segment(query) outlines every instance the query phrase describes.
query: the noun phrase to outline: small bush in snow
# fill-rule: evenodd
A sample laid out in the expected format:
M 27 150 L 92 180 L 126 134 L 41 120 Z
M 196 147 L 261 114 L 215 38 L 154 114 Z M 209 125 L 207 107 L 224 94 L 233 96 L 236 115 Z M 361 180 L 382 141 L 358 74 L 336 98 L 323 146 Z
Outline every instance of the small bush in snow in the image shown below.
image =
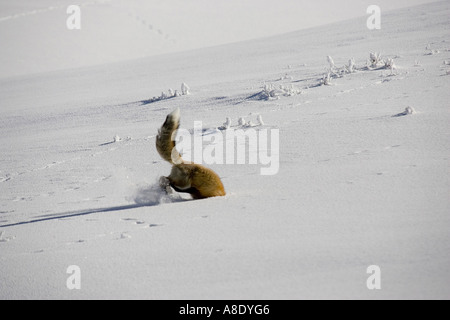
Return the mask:
M 243 127 L 246 128 L 261 126 L 265 125 L 264 124 L 263 120 L 261 115 L 257 115 L 256 123 L 252 122 L 251 120 L 246 123 L 245 123 Z
M 333 58 L 331 56 L 327 56 L 328 64 L 329 62 L 330 68 L 326 70 L 330 73 L 330 77 L 334 77 L 339 78 L 348 73 L 352 73 L 356 71 L 355 61 L 354 58 L 349 59 L 348 64 L 341 67 L 337 67 L 334 62 Z
M 261 93 L 261 98 L 268 100 L 271 98 L 276 98 L 277 96 L 276 90 L 273 84 L 265 84 Z
M 396 67 L 394 63 L 394 60 L 391 58 L 389 58 L 385 60 L 385 68 L 391 70 L 391 74 L 392 76 L 395 68 L 396 70 Z
M 225 122 L 224 122 L 222 126 L 218 127 L 219 130 L 227 130 L 231 128 L 231 119 L 228 117 L 227 117 Z
M 409 106 L 405 108 L 405 111 L 395 115 L 392 117 L 400 117 L 414 114 L 415 113 L 417 112 L 411 107 Z
M 182 83 L 181 88 L 181 93 L 179 93 L 176 89 L 174 92 L 174 90 L 170 88 L 168 91 L 168 93 L 162 92 L 160 96 L 158 97 L 154 97 L 150 99 L 149 100 L 150 103 L 168 99 L 181 96 L 182 95 L 188 95 L 190 94 L 189 87 L 184 83 Z
M 258 125 L 262 125 L 260 126 L 264 125 L 264 123 L 261 115 L 258 115 L 257 117 Z
M 181 91 L 182 95 L 188 95 L 190 94 L 190 90 L 189 86 L 185 83 L 183 82 L 181 86 Z
M 275 99 L 279 99 L 280 96 L 292 96 L 296 95 L 301 94 L 301 90 L 300 89 L 296 89 L 293 85 L 287 86 L 281 85 L 277 88 L 272 84 L 265 84 L 262 91 L 259 94 L 259 98 L 262 99 L 266 100 Z
M 335 68 L 335 64 L 333 58 L 331 56 L 327 56 L 327 59 L 330 66 L 330 70 L 334 70 Z
M 331 74 L 330 72 L 326 74 L 323 77 L 321 83 L 322 81 L 322 85 L 331 85 Z
M 371 68 L 375 68 L 382 62 L 381 55 L 378 53 L 370 53 L 369 63 Z
M 394 60 L 391 58 L 389 58 L 385 60 L 385 68 L 387 69 L 391 69 L 395 68 Z
M 244 126 L 246 128 L 254 127 L 255 125 L 251 120 L 247 122 Z
M 259 126 L 263 126 L 264 124 L 263 120 L 261 115 L 258 115 L 255 124 L 253 121 L 249 120 L 250 121 L 245 121 L 243 117 L 239 118 L 238 126 L 243 128 L 247 128 Z M 229 119 L 230 118 L 227 118 L 227 122 Z M 231 125 L 231 120 L 230 123 Z
M 414 114 L 416 112 L 412 107 L 408 106 L 405 110 L 406 113 L 409 114 Z
M 350 58 L 348 63 L 347 70 L 348 73 L 352 73 L 355 72 L 355 60 L 354 58 Z
M 287 96 L 292 96 L 296 95 L 301 94 L 301 90 L 294 88 L 293 84 L 287 87 L 287 86 L 280 85 L 280 90 L 282 95 Z

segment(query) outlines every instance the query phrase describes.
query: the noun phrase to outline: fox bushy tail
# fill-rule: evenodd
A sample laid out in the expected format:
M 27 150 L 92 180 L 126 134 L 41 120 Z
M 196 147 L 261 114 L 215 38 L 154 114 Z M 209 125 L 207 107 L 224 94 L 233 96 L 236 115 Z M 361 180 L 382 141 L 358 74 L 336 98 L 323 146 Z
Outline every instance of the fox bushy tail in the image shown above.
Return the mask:
M 168 115 L 167 116 L 165 122 L 159 130 L 156 139 L 156 148 L 161 157 L 165 160 L 172 164 L 180 164 L 184 162 L 180 154 L 176 149 L 175 137 L 174 136 L 180 125 L 180 109 L 178 108 Z

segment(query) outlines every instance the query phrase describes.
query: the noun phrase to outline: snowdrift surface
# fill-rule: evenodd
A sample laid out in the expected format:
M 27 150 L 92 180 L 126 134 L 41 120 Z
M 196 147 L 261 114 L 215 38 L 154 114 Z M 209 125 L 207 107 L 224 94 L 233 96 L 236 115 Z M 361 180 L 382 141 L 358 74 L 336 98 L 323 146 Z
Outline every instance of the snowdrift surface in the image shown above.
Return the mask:
M 448 1 L 384 14 L 380 31 L 367 30 L 365 18 L 274 37 L 196 51 L 146 58 L 124 63 L 11 78 L 0 79 L 0 299 L 31 298 L 96 298 L 209 299 L 414 298 L 449 298 L 450 235 L 449 207 L 449 163 L 450 7 Z M 279 173 L 273 176 L 260 175 L 261 165 L 210 165 L 222 178 L 228 193 L 227 197 L 199 201 L 168 197 L 154 187 L 158 177 L 168 173 L 171 167 L 157 156 L 153 140 L 167 113 L 180 106 L 182 127 L 192 131 L 195 121 L 202 121 L 206 133 L 222 125 L 229 116 L 235 126 L 240 117 L 254 122 L 260 114 L 265 124 L 254 129 L 279 129 Z M 381 268 L 381 290 L 367 289 L 367 268 L 374 264 Z M 81 289 L 68 290 L 67 284 L 72 264 L 79 267 Z M 180 91 L 182 81 L 190 85 L 190 95 L 159 99 L 170 88 Z M 370 53 L 381 53 L 381 59 L 371 64 Z M 327 55 L 335 62 L 331 70 Z

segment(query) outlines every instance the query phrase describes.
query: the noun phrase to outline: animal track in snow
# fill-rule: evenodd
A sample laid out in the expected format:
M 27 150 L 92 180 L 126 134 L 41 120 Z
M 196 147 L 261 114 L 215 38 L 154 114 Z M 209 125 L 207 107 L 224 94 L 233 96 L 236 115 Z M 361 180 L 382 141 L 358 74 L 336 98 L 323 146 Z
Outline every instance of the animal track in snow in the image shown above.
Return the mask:
M 10 178 L 12 177 L 7 177 L 9 176 L 5 177 L 0 177 L 0 182 L 6 182 L 12 179 Z
M 10 236 L 6 237 L 4 231 L 1 231 L 0 234 L 0 243 L 4 242 L 2 243 L 8 242 L 16 238 L 14 237 L 16 236 Z
M 131 234 L 130 236 L 127 232 L 121 232 L 120 236 L 117 238 L 114 239 L 117 240 L 129 239 L 131 238 Z
M 134 218 L 122 218 L 121 221 L 131 222 L 136 225 L 141 226 L 144 228 L 151 228 L 163 226 L 163 224 L 159 224 L 153 223 L 147 224 L 145 221 Z
M 130 221 L 137 225 L 140 225 L 145 224 L 145 221 L 140 220 L 133 218 L 123 218 L 120 220 L 125 221 Z
M 31 16 L 56 10 L 60 10 L 65 9 L 69 6 L 66 5 L 63 5 L 59 6 L 50 6 L 29 11 L 25 12 L 18 13 L 2 17 L 0 17 L 0 23 L 3 22 L 14 19 L 22 18 L 24 17 Z M 109 2 L 112 0 L 93 0 L 79 4 L 82 7 L 90 5 L 100 4 L 102 3 Z
M 155 227 L 157 227 L 164 226 L 161 224 L 151 224 L 147 226 L 150 228 Z

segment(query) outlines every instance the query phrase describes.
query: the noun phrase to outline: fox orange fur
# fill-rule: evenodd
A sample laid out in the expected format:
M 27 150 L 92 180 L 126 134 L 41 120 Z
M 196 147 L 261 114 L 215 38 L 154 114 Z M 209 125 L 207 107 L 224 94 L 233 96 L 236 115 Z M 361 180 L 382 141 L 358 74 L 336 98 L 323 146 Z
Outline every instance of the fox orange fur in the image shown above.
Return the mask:
M 160 181 L 161 187 L 167 189 L 165 190 L 171 193 L 170 186 L 177 192 L 188 193 L 195 199 L 202 199 L 206 198 L 227 195 L 222 182 L 218 175 L 212 170 L 201 165 L 190 162 L 184 161 L 179 153 L 176 149 L 175 139 L 174 134 L 180 125 L 180 110 L 177 109 L 168 115 L 164 123 L 158 132 L 156 139 L 156 148 L 161 157 L 173 165 L 169 177 L 161 177 Z

